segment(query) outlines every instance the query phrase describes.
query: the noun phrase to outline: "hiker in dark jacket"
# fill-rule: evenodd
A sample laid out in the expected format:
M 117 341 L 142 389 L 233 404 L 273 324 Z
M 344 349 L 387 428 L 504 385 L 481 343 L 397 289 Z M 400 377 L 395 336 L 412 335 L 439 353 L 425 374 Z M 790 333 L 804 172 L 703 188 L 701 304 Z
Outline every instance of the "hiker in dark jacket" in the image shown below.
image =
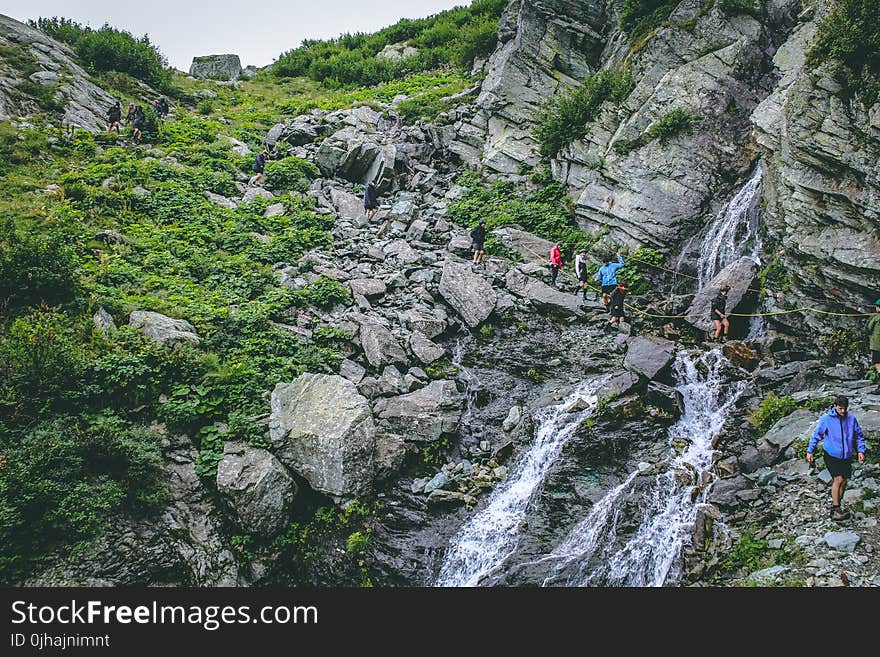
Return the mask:
M 127 114 L 125 120 L 125 125 L 131 125 L 134 119 L 136 112 L 136 108 L 134 103 L 130 102 L 128 107 Z
M 866 442 L 862 429 L 854 416 L 848 413 L 849 399 L 842 394 L 834 399 L 833 406 L 822 416 L 808 444 L 806 458 L 809 463 L 813 463 L 815 450 L 819 441 L 823 440 L 823 446 L 825 466 L 833 478 L 831 491 L 832 503 L 831 520 L 844 520 L 850 516 L 849 512 L 841 508 L 848 480 L 852 474 L 852 456 L 857 452 L 859 463 L 865 462 Z
M 377 212 L 379 207 L 379 196 L 378 189 L 374 181 L 372 180 L 367 183 L 364 192 L 364 203 L 365 215 L 368 220 L 373 218 Z
M 252 168 L 255 174 L 249 181 L 249 185 L 256 185 L 260 183 L 262 179 L 267 158 L 269 154 L 267 150 L 265 148 L 259 152 L 255 158 Z
M 730 289 L 729 285 L 724 284 L 720 287 L 718 295 L 711 302 L 710 317 L 715 326 L 715 331 L 714 338 L 717 342 L 720 338 L 723 342 L 727 338 L 730 325 L 726 312 L 726 308 L 727 296 Z M 721 336 L 723 327 L 723 339 Z
M 871 352 L 871 361 L 875 368 L 878 375 L 880 375 L 880 297 L 875 302 L 875 315 L 868 320 L 868 330 L 870 331 L 869 348 Z
M 119 101 L 116 101 L 114 105 L 109 109 L 108 116 L 108 132 L 112 132 L 114 126 L 119 134 L 122 126 L 121 121 L 121 109 Z
M 158 100 L 156 107 L 157 113 L 160 118 L 164 118 L 169 112 L 169 106 L 167 100 L 163 97 Z
M 140 140 L 142 136 L 142 129 L 144 128 L 146 119 L 145 115 L 141 106 L 137 104 L 135 111 L 132 126 L 133 124 L 134 139 L 136 142 Z
M 613 330 L 617 325 L 618 329 L 626 320 L 625 311 L 625 299 L 627 291 L 625 281 L 619 281 L 614 290 L 610 295 L 609 304 L 610 321 L 607 326 Z
M 474 252 L 472 267 L 478 265 L 482 260 L 484 256 L 484 252 L 486 236 L 486 221 L 480 221 L 479 223 L 470 233 L 472 240 L 472 248 Z

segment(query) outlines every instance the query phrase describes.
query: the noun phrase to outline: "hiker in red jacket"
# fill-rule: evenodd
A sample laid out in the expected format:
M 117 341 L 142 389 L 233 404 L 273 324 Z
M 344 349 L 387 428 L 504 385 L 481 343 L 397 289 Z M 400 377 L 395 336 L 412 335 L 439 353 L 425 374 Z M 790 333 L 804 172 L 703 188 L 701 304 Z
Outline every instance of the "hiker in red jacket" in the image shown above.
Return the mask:
M 558 274 L 563 265 L 559 242 L 555 243 L 550 252 L 550 258 L 549 258 L 551 278 L 551 283 L 555 288 Z

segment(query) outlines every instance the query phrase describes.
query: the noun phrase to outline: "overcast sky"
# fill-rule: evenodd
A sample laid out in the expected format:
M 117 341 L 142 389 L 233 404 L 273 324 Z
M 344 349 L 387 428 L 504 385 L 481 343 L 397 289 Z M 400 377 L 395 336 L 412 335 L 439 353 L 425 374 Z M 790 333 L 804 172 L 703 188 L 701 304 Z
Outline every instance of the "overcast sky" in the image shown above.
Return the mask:
M 114 27 L 126 30 L 139 37 L 146 33 L 176 68 L 187 71 L 194 56 L 211 54 L 232 53 L 239 55 L 243 65 L 266 66 L 283 52 L 299 45 L 304 38 L 329 38 L 347 32 L 370 32 L 392 24 L 403 17 L 414 18 L 424 17 L 455 6 L 470 5 L 470 0 L 224 0 L 1 0 L 0 12 L 22 21 L 39 17 L 63 16 L 97 28 L 106 22 Z

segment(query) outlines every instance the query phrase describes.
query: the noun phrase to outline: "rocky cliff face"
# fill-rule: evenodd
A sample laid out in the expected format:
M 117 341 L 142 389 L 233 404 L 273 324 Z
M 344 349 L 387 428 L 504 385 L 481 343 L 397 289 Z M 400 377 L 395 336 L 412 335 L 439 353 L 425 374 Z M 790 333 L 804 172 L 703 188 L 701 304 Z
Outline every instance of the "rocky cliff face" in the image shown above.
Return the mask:
M 0 119 L 26 115 L 37 109 L 33 93 L 26 85 L 37 85 L 43 89 L 44 104 L 50 104 L 53 110 L 59 112 L 63 126 L 77 126 L 96 133 L 106 128 L 106 114 L 114 101 L 113 97 L 89 80 L 87 74 L 74 60 L 74 54 L 70 48 L 26 25 L 0 14 L 0 115 Z
M 777 51 L 774 61 L 782 76 L 775 90 L 755 110 L 751 117 L 766 174 L 764 189 L 766 204 L 764 216 L 768 234 L 795 290 L 818 299 L 836 299 L 832 290 L 844 290 L 849 303 L 873 302 L 880 287 L 880 171 L 880 103 L 867 108 L 860 102 L 843 100 L 840 87 L 826 67 L 816 67 L 807 62 L 806 53 L 814 38 L 817 21 L 825 14 L 820 9 L 811 20 L 799 24 L 785 44 Z M 812 316 L 806 319 L 815 325 L 831 323 Z

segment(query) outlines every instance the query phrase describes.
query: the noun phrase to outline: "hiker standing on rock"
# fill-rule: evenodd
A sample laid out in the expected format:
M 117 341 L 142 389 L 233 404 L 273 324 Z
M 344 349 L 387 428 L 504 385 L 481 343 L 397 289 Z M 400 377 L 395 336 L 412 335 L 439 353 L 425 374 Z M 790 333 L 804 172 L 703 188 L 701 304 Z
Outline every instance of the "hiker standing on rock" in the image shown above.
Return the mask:
M 575 261 L 575 273 L 580 285 L 580 289 L 582 293 L 583 300 L 586 301 L 588 285 L 588 272 L 586 256 L 587 255 L 585 250 L 581 250 L 576 256 Z M 576 289 L 575 294 L 579 291 Z
M 555 288 L 557 285 L 557 277 L 559 272 L 563 265 L 560 247 L 560 243 L 555 243 L 551 250 L 549 259 L 551 279 L 551 285 Z
M 598 271 L 595 277 L 596 281 L 600 282 L 602 295 L 602 302 L 607 310 L 609 310 L 610 296 L 617 286 L 618 282 L 616 276 L 616 272 L 626 264 L 620 253 L 616 253 L 618 259 L 616 263 L 611 263 L 611 259 L 607 256 L 603 257 L 603 264 Z
M 472 240 L 472 246 L 474 253 L 472 268 L 478 265 L 482 260 L 484 256 L 484 252 L 486 236 L 486 221 L 480 221 L 479 223 L 470 233 Z
M 609 302 L 610 322 L 606 326 L 612 330 L 617 326 L 618 328 L 626 321 L 625 310 L 625 299 L 627 291 L 625 282 L 620 280 L 617 284 L 613 292 L 611 293 Z
M 826 414 L 822 416 L 808 444 L 806 459 L 811 465 L 814 460 L 814 452 L 818 442 L 823 440 L 823 446 L 825 466 L 833 477 L 831 491 L 832 503 L 831 520 L 844 520 L 851 516 L 849 512 L 841 508 L 848 480 L 852 475 L 852 458 L 855 451 L 858 455 L 859 462 L 865 462 L 866 443 L 863 432 L 856 418 L 847 411 L 849 402 L 848 398 L 839 394 L 834 400 L 833 405 Z
M 364 201 L 365 215 L 368 220 L 371 220 L 377 212 L 379 207 L 379 196 L 378 189 L 374 181 L 372 180 L 367 183 L 364 192 Z
M 720 287 L 718 295 L 712 301 L 710 313 L 710 318 L 713 322 L 715 326 L 715 332 L 714 337 L 715 341 L 726 341 L 729 331 L 730 324 L 726 312 L 727 295 L 731 289 L 729 285 L 725 284 Z M 723 328 L 723 338 L 720 336 Z
M 878 375 L 880 375 L 880 297 L 875 302 L 875 315 L 868 320 L 868 329 L 870 332 L 869 347 L 871 351 L 871 361 L 875 368 Z
M 257 185 L 261 182 L 267 158 L 269 154 L 267 150 L 264 149 L 259 152 L 255 158 L 252 168 L 255 174 L 249 181 L 249 185 Z
M 108 116 L 108 132 L 112 132 L 114 126 L 119 134 L 122 127 L 121 120 L 121 107 L 119 101 L 116 101 L 114 105 L 109 109 Z

